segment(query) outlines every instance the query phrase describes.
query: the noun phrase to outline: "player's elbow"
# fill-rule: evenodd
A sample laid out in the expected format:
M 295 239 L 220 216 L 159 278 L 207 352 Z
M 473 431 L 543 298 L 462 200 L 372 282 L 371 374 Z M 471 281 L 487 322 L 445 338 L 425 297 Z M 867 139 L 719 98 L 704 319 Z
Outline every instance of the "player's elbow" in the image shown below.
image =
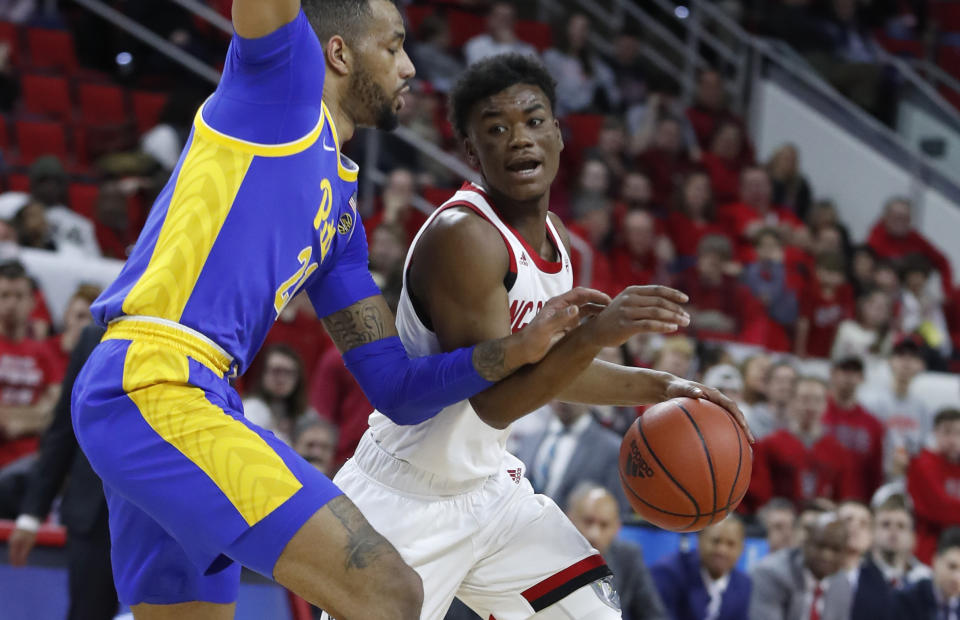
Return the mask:
M 470 399 L 471 406 L 479 419 L 489 426 L 498 430 L 502 430 L 508 427 L 512 420 L 509 416 L 509 412 L 505 407 L 499 406 L 481 394 Z

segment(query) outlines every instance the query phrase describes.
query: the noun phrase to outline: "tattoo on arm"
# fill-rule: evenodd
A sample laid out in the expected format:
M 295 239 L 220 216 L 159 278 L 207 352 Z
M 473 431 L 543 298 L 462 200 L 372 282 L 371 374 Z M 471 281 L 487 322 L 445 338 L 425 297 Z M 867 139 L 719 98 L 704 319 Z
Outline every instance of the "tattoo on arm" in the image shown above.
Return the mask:
M 332 513 L 340 522 L 347 533 L 347 543 L 344 550 L 345 554 L 344 566 L 346 570 L 355 569 L 365 569 L 379 556 L 386 550 L 389 544 L 366 520 L 353 504 L 344 496 L 340 496 L 327 503 Z
M 497 382 L 511 374 L 512 369 L 506 369 L 505 354 L 505 345 L 502 339 L 485 341 L 475 347 L 473 355 L 473 365 L 479 375 L 488 381 Z
M 392 322 L 393 317 L 384 317 L 379 304 L 371 298 L 359 302 L 327 317 L 322 320 L 327 331 L 342 353 L 349 350 L 384 338 L 386 331 L 385 325 L 386 321 Z

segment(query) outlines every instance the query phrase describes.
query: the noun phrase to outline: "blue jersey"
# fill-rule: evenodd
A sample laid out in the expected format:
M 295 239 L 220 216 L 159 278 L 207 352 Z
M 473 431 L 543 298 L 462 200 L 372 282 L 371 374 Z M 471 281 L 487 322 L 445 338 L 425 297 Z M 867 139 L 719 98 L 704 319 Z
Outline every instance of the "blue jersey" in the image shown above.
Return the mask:
M 380 292 L 369 273 L 366 238 L 356 210 L 357 165 L 340 154 L 335 125 L 322 100 L 325 62 L 321 45 L 302 11 L 294 21 L 264 38 L 252 40 L 233 36 L 220 86 L 197 113 L 191 134 L 173 174 L 154 204 L 144 228 L 122 272 L 91 307 L 95 319 L 103 325 L 123 315 L 149 317 L 179 323 L 206 336 L 233 357 L 240 372 L 246 369 L 284 306 L 301 290 L 305 290 L 321 318 Z

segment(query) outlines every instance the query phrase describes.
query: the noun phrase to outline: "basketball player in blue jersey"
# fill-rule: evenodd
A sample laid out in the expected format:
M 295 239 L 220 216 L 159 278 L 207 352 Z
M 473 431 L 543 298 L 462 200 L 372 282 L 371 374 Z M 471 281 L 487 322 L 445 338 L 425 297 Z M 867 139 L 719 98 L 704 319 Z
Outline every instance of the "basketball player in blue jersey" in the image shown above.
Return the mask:
M 103 482 L 109 508 L 113 566 L 118 593 L 137 619 L 219 620 L 233 617 L 241 564 L 273 579 L 341 619 L 407 619 L 419 617 L 423 589 L 418 576 L 329 480 L 269 433 L 247 422 L 228 378 L 246 368 L 277 316 L 299 291 L 307 293 L 348 366 L 376 407 L 398 424 L 414 424 L 508 376 L 519 367 L 536 362 L 577 322 L 581 305 L 610 302 L 604 295 L 583 289 L 551 300 L 546 311 L 520 333 L 440 355 L 410 359 L 396 335 L 394 320 L 367 270 L 367 244 L 355 207 L 357 167 L 338 151 L 359 125 L 394 127 L 402 90 L 415 72 L 402 47 L 405 32 L 397 9 L 389 0 L 303 0 L 234 0 L 235 31 L 219 86 L 197 113 L 193 130 L 170 180 L 155 202 L 142 234 L 118 278 L 93 305 L 92 313 L 108 330 L 76 381 L 71 408 L 78 441 Z

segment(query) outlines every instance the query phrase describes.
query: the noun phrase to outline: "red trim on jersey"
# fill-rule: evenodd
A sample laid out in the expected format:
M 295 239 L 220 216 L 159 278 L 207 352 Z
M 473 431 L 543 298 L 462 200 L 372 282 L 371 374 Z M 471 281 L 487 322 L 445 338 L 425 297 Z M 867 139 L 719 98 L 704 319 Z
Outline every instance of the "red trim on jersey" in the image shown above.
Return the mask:
M 530 602 L 534 601 L 572 580 L 591 570 L 605 566 L 605 562 L 601 556 L 597 554 L 584 559 L 559 572 L 522 592 L 522 596 Z
M 529 254 L 537 267 L 543 272 L 549 274 L 559 274 L 563 267 L 562 260 L 554 261 L 550 261 L 543 258 L 538 251 L 533 249 L 525 238 L 513 227 L 506 221 L 496 208 L 490 198 L 483 189 L 471 183 L 467 182 L 461 188 L 461 190 L 470 191 L 480 194 L 499 217 L 502 222 L 519 241 Z M 546 224 L 547 236 L 553 245 L 558 257 L 562 257 L 561 242 L 553 232 L 550 226 Z

